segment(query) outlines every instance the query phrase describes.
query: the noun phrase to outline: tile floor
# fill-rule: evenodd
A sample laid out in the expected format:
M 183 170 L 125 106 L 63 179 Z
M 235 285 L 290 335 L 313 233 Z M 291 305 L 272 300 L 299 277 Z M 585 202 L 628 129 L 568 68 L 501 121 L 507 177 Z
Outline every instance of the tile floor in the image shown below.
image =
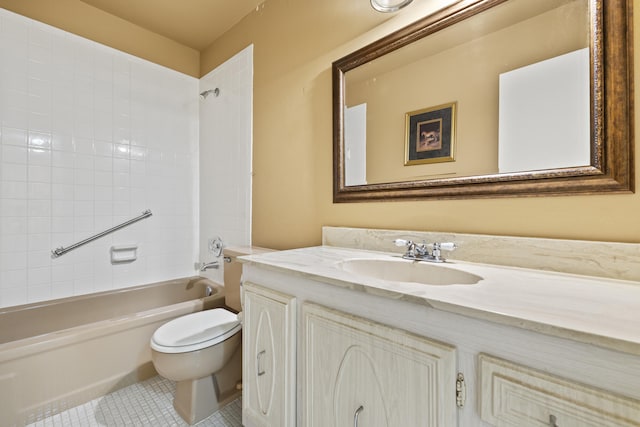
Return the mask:
M 121 389 L 82 405 L 70 409 L 32 424 L 27 427 L 94 427 L 105 426 L 122 427 L 126 426 L 147 427 L 188 427 L 187 423 L 183 421 L 173 408 L 172 403 L 175 383 L 159 376 L 157 376 Z M 201 427 L 241 427 L 241 400 L 240 397 L 195 426 Z

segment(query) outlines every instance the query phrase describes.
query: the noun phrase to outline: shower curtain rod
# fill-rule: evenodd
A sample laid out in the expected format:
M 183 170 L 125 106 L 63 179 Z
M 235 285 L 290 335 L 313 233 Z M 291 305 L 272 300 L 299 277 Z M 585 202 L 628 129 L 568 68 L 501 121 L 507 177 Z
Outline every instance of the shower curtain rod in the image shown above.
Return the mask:
M 63 255 L 68 252 L 113 232 L 132 224 L 153 215 L 150 209 L 146 209 L 148 210 L 143 211 L 141 215 L 111 228 L 88 238 L 71 245 L 67 247 L 59 247 L 52 251 L 52 258 L 56 258 Z

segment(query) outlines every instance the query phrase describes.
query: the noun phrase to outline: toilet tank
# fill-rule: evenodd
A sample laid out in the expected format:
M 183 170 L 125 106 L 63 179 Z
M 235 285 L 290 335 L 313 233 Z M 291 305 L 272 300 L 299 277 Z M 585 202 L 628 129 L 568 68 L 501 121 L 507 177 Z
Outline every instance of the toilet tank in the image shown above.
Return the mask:
M 225 305 L 230 308 L 236 311 L 242 311 L 240 296 L 240 291 L 242 271 L 242 264 L 236 258 L 240 256 L 258 254 L 275 251 L 270 249 L 253 246 L 240 246 L 236 247 L 227 247 L 223 249 L 223 254 L 225 258 L 224 271 Z

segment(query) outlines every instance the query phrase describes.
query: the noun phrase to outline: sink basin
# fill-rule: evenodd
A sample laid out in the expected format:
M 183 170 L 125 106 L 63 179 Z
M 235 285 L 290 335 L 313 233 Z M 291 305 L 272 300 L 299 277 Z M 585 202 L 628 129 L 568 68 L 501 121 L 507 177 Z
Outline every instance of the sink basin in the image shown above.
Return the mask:
M 420 261 L 420 262 L 401 259 L 352 259 L 340 262 L 339 266 L 345 271 L 360 275 L 383 280 L 398 282 L 407 282 L 438 286 L 445 285 L 466 285 L 478 283 L 483 277 L 474 274 L 437 264 Z

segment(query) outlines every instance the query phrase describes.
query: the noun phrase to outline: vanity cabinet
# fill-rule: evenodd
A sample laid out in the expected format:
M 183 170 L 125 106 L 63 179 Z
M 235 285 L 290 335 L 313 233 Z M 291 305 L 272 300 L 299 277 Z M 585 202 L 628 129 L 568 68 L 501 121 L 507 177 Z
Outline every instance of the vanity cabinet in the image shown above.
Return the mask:
M 456 352 L 454 347 L 434 341 L 358 317 L 306 302 L 302 307 L 304 344 L 302 349 L 304 364 L 302 380 L 303 390 L 303 425 L 308 427 L 345 426 L 389 427 L 400 426 L 456 426 L 456 412 L 455 388 L 456 380 Z
M 285 252 L 271 254 L 262 265 L 259 259 L 244 265 L 245 294 L 243 422 L 245 426 L 359 427 L 384 426 L 491 427 L 640 427 L 640 353 L 632 342 L 578 332 L 535 321 L 536 311 L 529 321 L 485 311 L 460 309 L 415 295 L 368 284 L 350 276 L 322 276 L 330 267 L 316 266 L 328 250 L 318 249 L 306 258 L 287 257 Z M 473 287 L 458 288 L 469 292 L 468 303 L 473 304 Z M 518 287 L 515 279 L 502 292 Z M 569 278 L 562 276 L 557 283 L 566 286 Z M 434 295 L 443 287 L 429 288 Z
M 243 363 L 243 422 L 246 427 L 274 426 L 295 427 L 295 407 L 296 395 L 295 391 L 296 319 L 295 313 L 296 299 L 292 296 L 266 289 L 249 282 L 244 282 Z

